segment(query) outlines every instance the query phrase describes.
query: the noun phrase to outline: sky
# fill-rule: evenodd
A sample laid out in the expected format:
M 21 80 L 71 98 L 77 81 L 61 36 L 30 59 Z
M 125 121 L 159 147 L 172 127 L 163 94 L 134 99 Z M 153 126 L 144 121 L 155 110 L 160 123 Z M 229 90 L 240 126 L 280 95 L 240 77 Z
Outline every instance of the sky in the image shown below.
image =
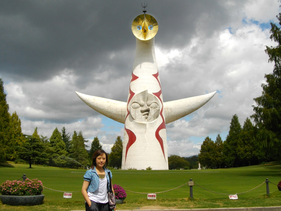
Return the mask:
M 10 114 L 16 112 L 21 120 L 22 133 L 31 135 L 37 126 L 39 135 L 50 137 L 55 128 L 61 130 L 64 126 L 71 137 L 74 131 L 81 131 L 89 146 L 94 137 L 98 137 L 105 151 L 109 152 L 118 136 L 124 136 L 124 125 L 99 114 L 82 102 L 74 91 L 86 94 L 127 102 L 127 100 L 135 53 L 136 39 L 130 30 L 133 19 L 142 13 L 144 1 L 134 0 L 105 1 L 82 0 L 24 0 L 0 0 L 0 77 L 3 81 Z M 216 95 L 205 105 L 193 113 L 167 125 L 168 154 L 187 157 L 199 154 L 201 145 L 208 135 L 214 142 L 219 133 L 224 141 L 228 133 L 232 117 L 236 114 L 242 127 L 245 120 L 253 114 L 254 99 L 262 94 L 261 84 L 265 82 L 264 76 L 273 71 L 273 64 L 268 62 L 268 56 L 264 51 L 266 47 L 277 45 L 270 38 L 270 22 L 277 23 L 276 15 L 280 12 L 280 2 L 276 0 L 182 0 L 175 1 L 166 0 L 149 0 L 146 7 L 147 13 L 155 17 L 159 25 L 159 29 L 155 39 L 155 50 L 164 102 L 195 96 L 217 91 Z

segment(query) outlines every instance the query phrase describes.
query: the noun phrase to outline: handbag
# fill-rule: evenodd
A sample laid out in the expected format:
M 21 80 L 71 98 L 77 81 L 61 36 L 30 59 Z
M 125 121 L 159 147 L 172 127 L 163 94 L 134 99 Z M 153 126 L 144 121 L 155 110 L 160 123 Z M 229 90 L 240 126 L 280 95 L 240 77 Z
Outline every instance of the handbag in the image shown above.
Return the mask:
M 108 201 L 109 207 L 111 210 L 115 209 L 116 205 L 115 195 L 114 194 L 112 190 L 112 187 L 110 174 L 108 171 L 108 173 L 110 184 L 110 188 L 108 192 Z

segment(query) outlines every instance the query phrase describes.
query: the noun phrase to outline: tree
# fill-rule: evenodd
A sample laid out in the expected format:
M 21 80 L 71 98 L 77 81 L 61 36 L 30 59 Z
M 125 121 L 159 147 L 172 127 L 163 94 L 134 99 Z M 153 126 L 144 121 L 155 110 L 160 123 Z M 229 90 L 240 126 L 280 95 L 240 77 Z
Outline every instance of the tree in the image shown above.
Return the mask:
M 72 162 L 71 167 L 75 167 L 86 166 L 88 165 L 88 153 L 85 147 L 85 143 L 86 141 L 83 136 L 81 130 L 77 136 L 77 134 L 75 130 L 70 143 L 70 152 L 69 156 L 73 159 Z M 68 162 L 70 162 L 69 160 Z
M 40 164 L 43 162 L 41 161 L 46 161 L 47 159 L 44 146 L 39 137 L 37 134 L 37 127 L 34 132 L 34 135 L 30 136 L 26 136 L 26 139 L 22 146 L 19 146 L 19 157 L 29 163 L 29 168 L 32 168 L 32 164 Z
M 85 147 L 86 147 L 86 144 L 84 144 L 88 141 L 86 140 L 85 140 L 83 136 L 81 131 L 80 131 L 77 138 L 78 140 L 78 142 L 79 156 L 75 159 L 79 162 L 84 166 L 86 166 L 88 163 L 88 153 Z
M 57 128 L 53 131 L 51 138 L 50 136 L 50 145 L 53 149 L 53 151 L 56 157 L 57 156 L 62 155 L 66 155 L 67 153 L 65 149 L 65 144 L 62 139 L 62 137 L 60 133 Z
M 37 140 L 36 141 L 36 142 L 39 141 L 39 143 L 37 145 L 38 150 L 40 150 L 40 154 L 36 157 L 35 162 L 35 164 L 39 164 L 43 165 L 48 163 L 50 155 L 48 154 L 49 148 L 48 143 L 48 139 L 46 137 L 42 136 L 40 137 L 39 133 L 38 135 L 38 131 L 37 127 L 36 127 L 33 134 L 32 133 L 32 138 Z
M 238 146 L 242 144 L 241 143 L 240 134 L 242 129 L 237 115 L 235 114 L 232 119 L 231 121 L 229 133 L 224 144 L 224 157 L 225 163 L 227 167 L 236 167 L 240 165 L 241 161 L 239 160 L 238 151 Z
M 8 143 L 9 139 L 8 132 L 9 128 L 9 124 L 10 116 L 8 111 L 9 109 L 9 107 L 6 101 L 6 95 L 4 91 L 4 88 L 2 79 L 0 77 L 0 147 L 0 162 L 6 161 L 6 152 L 7 152 L 9 147 Z
M 40 141 L 43 145 L 44 150 L 43 151 L 44 156 L 45 154 L 44 159 L 41 159 L 39 164 L 43 165 L 47 164 L 45 165 L 49 165 L 49 163 L 52 153 L 51 155 L 52 151 L 50 148 L 50 146 L 48 138 L 45 136 L 40 135 Z
M 168 159 L 169 169 L 179 169 L 183 168 L 186 169 L 190 169 L 190 165 L 188 161 L 187 161 L 182 157 L 175 155 L 171 155 Z
M 215 159 L 215 164 L 217 168 L 219 168 L 223 167 L 224 160 L 223 147 L 224 147 L 223 142 L 220 135 L 218 133 L 218 135 L 215 142 L 215 153 L 214 151 Z
M 67 152 L 68 153 L 69 153 L 70 147 L 70 134 L 65 132 L 67 131 L 66 130 L 64 126 L 61 131 L 61 133 L 62 139 L 65 144 L 65 149 Z
M 32 135 L 33 139 L 34 138 L 40 139 L 40 137 L 38 133 L 38 128 L 36 127 Z
M 32 138 L 36 138 L 35 139 L 40 141 L 41 154 L 38 157 L 35 162 L 35 164 L 39 164 L 41 165 L 48 164 L 50 156 L 51 156 L 49 146 L 48 138 L 41 135 L 41 137 L 38 133 L 38 131 L 37 127 L 36 127 L 33 134 L 32 133 Z M 42 144 L 42 148 L 41 146 Z
M 122 160 L 122 155 L 123 145 L 122 140 L 120 136 L 118 136 L 112 148 L 111 147 L 111 152 L 109 156 L 109 166 L 114 167 L 121 168 Z
M 21 146 L 22 146 L 25 141 L 25 138 L 21 130 L 21 121 L 18 116 L 16 112 L 15 112 L 10 116 L 9 125 L 9 139 L 8 144 L 9 142 L 8 148 L 6 154 L 8 160 L 14 160 L 18 158 L 18 152 L 17 154 L 18 149 L 17 148 Z
M 91 144 L 91 146 L 89 154 L 90 161 L 92 162 L 92 157 L 94 152 L 98 150 L 102 149 L 102 146 L 99 141 L 98 137 L 95 137 Z
M 244 123 L 240 136 L 242 142 L 241 146 L 238 146 L 238 155 L 242 161 L 241 166 L 258 164 L 263 160 L 264 156 L 264 153 L 262 149 L 260 144 L 256 141 L 256 131 L 252 123 L 249 118 L 247 118 Z
M 266 83 L 261 85 L 263 90 L 262 95 L 253 100 L 257 103 L 252 107 L 255 113 L 251 116 L 254 120 L 258 129 L 257 136 L 257 140 L 261 143 L 265 150 L 266 161 L 277 160 L 281 161 L 281 155 L 280 151 L 281 145 L 281 32 L 280 28 L 281 22 L 281 13 L 276 17 L 279 21 L 279 26 L 273 23 L 271 23 L 271 33 L 270 38 L 276 42 L 277 42 L 277 46 L 271 47 L 267 46 L 265 51 L 269 57 L 269 62 L 274 62 L 274 68 L 272 73 L 265 75 Z
M 53 165 L 62 167 L 66 165 L 67 162 L 66 161 L 63 157 L 67 155 L 67 153 L 65 149 L 65 144 L 62 139 L 61 135 L 57 128 L 54 130 L 51 137 L 50 138 L 50 149 L 52 156 L 51 154 L 51 159 L 50 164 Z
M 204 141 L 201 146 L 200 152 L 198 157 L 199 159 L 200 164 L 205 167 L 210 168 L 214 168 L 216 167 L 215 156 L 216 147 L 215 143 L 210 139 L 212 138 L 206 137 Z
M 196 155 L 189 157 L 184 157 L 184 159 L 190 163 L 190 168 L 193 169 L 197 169 L 198 168 L 198 164 L 199 160 L 198 162 L 198 156 Z

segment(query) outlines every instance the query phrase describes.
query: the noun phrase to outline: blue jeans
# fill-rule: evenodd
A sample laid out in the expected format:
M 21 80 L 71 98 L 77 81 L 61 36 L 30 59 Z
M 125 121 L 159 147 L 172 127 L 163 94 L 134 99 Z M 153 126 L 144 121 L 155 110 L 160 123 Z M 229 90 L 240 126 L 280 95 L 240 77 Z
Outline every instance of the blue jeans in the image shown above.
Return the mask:
M 97 203 L 93 201 L 91 201 L 91 206 L 89 207 L 87 203 L 85 203 L 86 211 L 109 211 L 109 207 L 107 202 L 106 204 Z

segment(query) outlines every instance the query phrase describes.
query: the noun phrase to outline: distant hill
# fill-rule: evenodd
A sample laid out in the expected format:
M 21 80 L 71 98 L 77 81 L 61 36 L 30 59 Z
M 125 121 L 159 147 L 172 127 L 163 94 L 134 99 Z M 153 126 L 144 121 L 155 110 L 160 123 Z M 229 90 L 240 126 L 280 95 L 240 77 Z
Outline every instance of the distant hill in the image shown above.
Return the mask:
M 188 157 L 183 157 L 184 159 L 190 163 L 191 170 L 192 169 L 198 169 L 198 156 L 196 155 Z

